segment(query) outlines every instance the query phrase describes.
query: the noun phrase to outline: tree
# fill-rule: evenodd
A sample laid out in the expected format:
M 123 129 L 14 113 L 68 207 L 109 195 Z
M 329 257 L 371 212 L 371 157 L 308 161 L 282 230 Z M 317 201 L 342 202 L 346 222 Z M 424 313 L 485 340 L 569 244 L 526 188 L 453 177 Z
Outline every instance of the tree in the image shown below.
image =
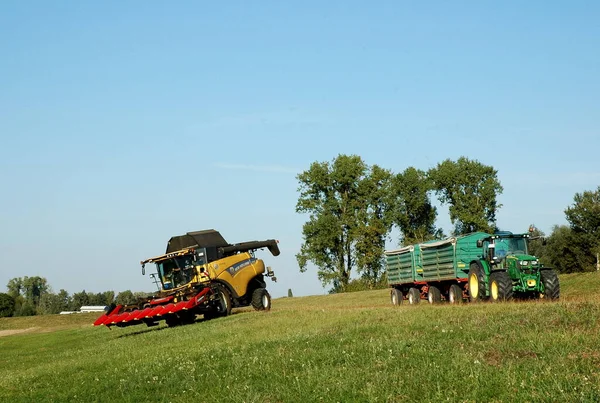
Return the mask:
M 368 167 L 358 155 L 340 155 L 331 162 L 313 162 L 310 168 L 297 176 L 300 194 L 296 207 L 296 213 L 309 214 L 309 220 L 303 226 L 303 243 L 300 251 L 296 256 L 301 272 L 306 272 L 308 262 L 314 263 L 318 268 L 318 277 L 323 285 L 332 284 L 335 291 L 343 291 L 349 282 L 352 269 L 356 268 L 364 274 L 377 276 L 380 271 L 382 253 L 375 252 L 381 245 L 381 240 L 389 230 L 392 221 L 388 218 L 390 206 L 386 203 L 385 189 L 389 181 L 390 173 L 376 166 Z
M 25 276 L 22 280 L 22 291 L 25 298 L 30 303 L 35 307 L 39 306 L 39 301 L 43 294 L 47 293 L 49 290 L 47 279 L 42 277 L 36 276 L 31 277 Z
M 22 278 L 18 277 L 10 280 L 9 281 L 7 285 L 8 294 L 15 298 L 20 295 L 21 295 L 22 287 Z
M 12 317 L 15 312 L 15 302 L 14 297 L 10 295 L 5 293 L 0 293 L 0 317 Z
M 409 167 L 403 172 L 394 177 L 394 181 L 393 192 L 396 197 L 396 205 L 394 209 L 394 221 L 401 233 L 400 244 L 407 245 L 426 241 L 443 237 L 442 230 L 435 227 L 435 222 L 437 215 L 437 210 L 432 204 L 428 193 L 433 189 L 433 184 L 424 171 Z
M 356 229 L 356 242 L 355 246 L 357 270 L 368 284 L 368 288 L 374 287 L 380 280 L 384 271 L 384 263 L 383 259 L 387 234 L 391 231 L 395 202 L 392 191 L 392 175 L 390 171 L 381 168 L 374 164 L 368 171 L 367 176 L 359 182 L 359 194 L 365 202 L 358 210 L 358 225 Z
M 89 305 L 90 298 L 89 297 L 88 293 L 84 290 L 81 291 L 83 292 L 75 293 L 73 294 L 71 300 L 70 306 L 70 310 L 75 311 L 76 311 L 80 310 L 82 306 L 86 306 Z
M 49 286 L 46 278 L 36 276 L 30 277 L 27 276 L 10 279 L 7 285 L 8 293 L 15 299 L 15 316 L 26 316 L 35 315 L 38 306 L 41 298 L 45 293 L 49 292 Z
M 541 262 L 548 265 L 551 263 L 545 261 L 546 251 L 545 253 L 546 246 L 544 245 L 545 233 L 537 228 L 532 224 L 530 227 L 530 235 L 531 237 L 528 243 L 528 249 L 530 254 L 535 256 L 539 258 Z
M 126 305 L 133 304 L 137 302 L 137 299 L 133 292 L 129 290 L 127 290 L 120 292 L 117 296 L 114 302 L 118 305 Z
M 552 266 L 558 271 L 564 273 L 576 272 L 593 270 L 594 262 L 594 257 L 590 254 L 588 249 L 589 245 L 586 244 L 586 239 L 579 237 L 577 233 L 568 226 L 563 225 L 561 226 L 554 226 L 552 233 L 548 238 L 541 261 L 546 265 Z
M 42 315 L 47 314 L 57 314 L 61 312 L 69 309 L 70 303 L 70 298 L 67 292 L 62 288 L 58 294 L 50 293 L 46 293 L 41 296 L 37 312 Z
M 600 254 L 600 185 L 596 191 L 586 191 L 574 195 L 574 204 L 565 210 L 566 218 L 569 223 L 571 228 L 581 244 L 585 244 L 587 248 L 582 251 L 596 260 L 596 268 L 600 263 L 598 260 L 598 254 Z
M 18 311 L 15 312 L 15 316 L 32 316 L 36 315 L 36 309 L 34 305 L 29 301 L 28 300 L 24 300 Z
M 455 225 L 454 231 L 456 235 L 479 231 L 491 233 L 496 230 L 496 210 L 502 206 L 497 203 L 497 195 L 502 194 L 503 188 L 497 178 L 497 172 L 493 167 L 484 165 L 475 160 L 471 160 L 465 157 L 461 157 L 456 161 L 446 160 L 429 170 L 428 175 L 433 182 L 433 186 L 440 201 L 449 204 L 450 221 Z

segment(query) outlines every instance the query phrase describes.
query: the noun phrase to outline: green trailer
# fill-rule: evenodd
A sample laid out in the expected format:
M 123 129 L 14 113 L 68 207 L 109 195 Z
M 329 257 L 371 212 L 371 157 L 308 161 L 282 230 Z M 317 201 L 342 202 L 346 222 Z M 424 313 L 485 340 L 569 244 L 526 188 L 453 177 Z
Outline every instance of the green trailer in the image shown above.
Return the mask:
M 511 300 L 514 296 L 559 299 L 560 289 L 558 277 L 555 271 L 542 265 L 536 257 L 528 254 L 528 246 L 529 234 L 513 234 L 509 232 L 500 232 L 493 234 L 482 232 L 474 233 L 406 246 L 399 249 L 385 252 L 386 265 L 388 284 L 391 289 L 391 301 L 395 306 L 406 300 L 411 304 L 416 304 L 422 299 L 426 299 L 431 303 L 439 303 L 445 300 L 451 303 L 459 303 L 465 300 L 474 301 L 490 300 L 494 301 Z

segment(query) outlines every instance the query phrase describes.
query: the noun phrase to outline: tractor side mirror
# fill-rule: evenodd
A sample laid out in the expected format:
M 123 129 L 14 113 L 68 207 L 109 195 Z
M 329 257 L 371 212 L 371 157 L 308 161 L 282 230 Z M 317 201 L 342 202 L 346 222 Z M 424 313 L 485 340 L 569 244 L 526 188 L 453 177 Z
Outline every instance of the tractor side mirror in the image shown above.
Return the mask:
M 479 239 L 480 240 L 477 240 L 476 246 L 479 248 L 483 247 L 483 240 Z
M 145 264 L 142 264 L 142 275 L 145 275 Z

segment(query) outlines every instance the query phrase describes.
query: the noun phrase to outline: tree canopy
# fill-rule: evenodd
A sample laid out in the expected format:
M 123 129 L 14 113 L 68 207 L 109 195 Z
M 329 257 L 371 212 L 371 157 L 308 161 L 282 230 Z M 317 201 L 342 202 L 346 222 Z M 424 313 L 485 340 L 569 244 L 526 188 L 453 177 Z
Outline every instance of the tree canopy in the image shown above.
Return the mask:
M 441 238 L 443 234 L 441 229 L 436 229 L 435 222 L 437 215 L 437 209 L 433 206 L 428 193 L 432 190 L 432 182 L 424 171 L 409 167 L 403 172 L 394 177 L 394 182 L 393 191 L 396 201 L 393 212 L 394 222 L 398 227 L 401 233 L 400 244 L 407 245 L 427 241 L 432 239 Z
M 493 233 L 496 229 L 496 212 L 501 206 L 497 201 L 497 195 L 501 194 L 503 189 L 497 177 L 497 172 L 493 167 L 485 165 L 475 160 L 471 160 L 465 157 L 461 157 L 456 161 L 447 159 L 430 170 L 428 174 L 433 183 L 434 188 L 441 202 L 448 204 L 451 222 L 455 225 L 454 233 L 458 235 L 478 231 Z

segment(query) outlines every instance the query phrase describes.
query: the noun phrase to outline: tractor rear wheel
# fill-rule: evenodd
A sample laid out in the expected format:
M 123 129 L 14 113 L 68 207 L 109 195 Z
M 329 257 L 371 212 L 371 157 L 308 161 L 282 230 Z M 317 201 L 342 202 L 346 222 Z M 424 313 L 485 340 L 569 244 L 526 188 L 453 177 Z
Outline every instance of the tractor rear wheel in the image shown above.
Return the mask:
M 266 310 L 271 310 L 271 299 L 270 295 L 266 289 L 267 288 L 257 288 L 252 294 L 252 301 L 251 303 L 254 309 L 259 311 Z
M 471 264 L 468 276 L 469 296 L 471 302 L 478 302 L 483 301 L 487 299 L 486 293 L 485 280 L 485 274 L 482 267 L 479 263 L 476 262 Z
M 506 301 L 512 299 L 513 295 L 513 288 L 512 281 L 510 277 L 507 272 L 499 271 L 497 272 L 493 272 L 490 276 L 489 286 L 490 288 L 490 300 L 494 302 L 502 301 Z
M 440 289 L 434 286 L 429 286 L 428 293 L 427 297 L 430 304 L 437 304 L 441 302 L 441 294 Z
M 402 304 L 403 298 L 402 291 L 398 289 L 394 288 L 392 288 L 390 293 L 391 295 L 391 301 L 392 305 L 398 305 Z
M 452 284 L 449 289 L 448 298 L 448 299 L 451 304 L 455 304 L 462 303 L 463 301 L 463 295 L 461 287 L 456 284 Z
M 557 273 L 553 270 L 541 270 L 540 275 L 541 281 L 544 288 L 544 292 L 540 293 L 540 298 L 555 300 L 559 299 L 560 295 L 560 286 L 559 279 Z
M 420 290 L 416 288 L 413 287 L 409 289 L 408 294 L 408 301 L 410 305 L 418 304 L 420 301 Z

